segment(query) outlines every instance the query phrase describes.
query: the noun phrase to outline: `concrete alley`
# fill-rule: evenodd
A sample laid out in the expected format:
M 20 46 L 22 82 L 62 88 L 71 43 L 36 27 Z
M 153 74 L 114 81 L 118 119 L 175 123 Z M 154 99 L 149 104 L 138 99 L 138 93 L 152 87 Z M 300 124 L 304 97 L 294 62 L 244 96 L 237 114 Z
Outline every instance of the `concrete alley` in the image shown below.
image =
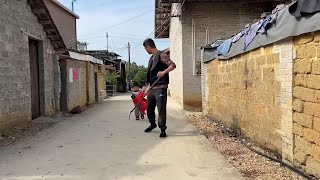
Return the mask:
M 28 138 L 21 142 L 11 146 L 2 148 L 0 154 L 0 178 L 13 180 L 56 179 L 99 179 L 112 180 L 116 179 L 123 180 L 155 180 L 159 179 L 164 180 L 176 179 L 186 180 L 191 179 L 202 180 L 241 179 L 241 175 L 233 168 L 217 150 L 213 149 L 207 139 L 198 133 L 197 129 L 188 123 L 183 111 L 177 103 L 170 99 L 168 110 L 168 138 L 163 140 L 159 139 L 159 129 L 148 135 L 143 132 L 148 125 L 147 120 L 135 121 L 132 115 L 132 120 L 128 121 L 128 113 L 132 107 L 129 95 L 123 95 L 109 99 L 89 110 L 59 123 L 53 127 L 41 132 L 33 138 Z

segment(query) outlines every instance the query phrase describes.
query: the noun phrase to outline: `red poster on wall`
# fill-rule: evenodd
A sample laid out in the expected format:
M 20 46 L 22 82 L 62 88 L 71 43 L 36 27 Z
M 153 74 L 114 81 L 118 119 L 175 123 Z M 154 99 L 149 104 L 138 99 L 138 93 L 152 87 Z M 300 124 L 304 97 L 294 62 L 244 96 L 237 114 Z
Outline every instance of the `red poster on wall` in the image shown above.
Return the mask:
M 79 77 L 78 68 L 73 68 L 73 80 L 76 81 L 80 78 Z

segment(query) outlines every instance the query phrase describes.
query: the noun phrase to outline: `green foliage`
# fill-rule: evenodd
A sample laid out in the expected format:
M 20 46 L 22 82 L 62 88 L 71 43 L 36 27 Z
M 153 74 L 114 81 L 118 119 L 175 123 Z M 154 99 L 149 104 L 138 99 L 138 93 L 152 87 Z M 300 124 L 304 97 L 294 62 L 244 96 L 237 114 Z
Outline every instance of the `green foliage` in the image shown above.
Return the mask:
M 108 85 L 117 85 L 117 74 L 116 73 L 112 73 L 108 72 L 105 77 L 106 83 Z
M 117 88 L 118 92 L 126 92 L 126 79 L 122 77 L 118 77 L 117 80 Z
M 131 62 L 130 71 L 131 79 L 133 82 L 131 84 L 132 88 L 134 84 L 138 84 L 141 88 L 144 84 L 145 85 L 146 78 L 147 74 L 147 68 L 143 66 L 138 66 L 134 61 L 132 64 Z M 127 71 L 129 70 L 128 63 L 127 65 L 126 69 Z
M 147 74 L 147 70 L 145 67 L 144 69 L 140 69 L 136 74 L 134 77 L 133 82 L 137 84 L 141 87 L 145 85 Z

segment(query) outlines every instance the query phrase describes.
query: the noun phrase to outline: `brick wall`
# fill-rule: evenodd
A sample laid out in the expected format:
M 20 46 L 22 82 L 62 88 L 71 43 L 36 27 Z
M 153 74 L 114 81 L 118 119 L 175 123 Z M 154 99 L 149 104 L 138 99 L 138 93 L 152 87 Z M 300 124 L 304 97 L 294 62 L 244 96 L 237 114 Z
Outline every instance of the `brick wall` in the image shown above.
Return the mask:
M 209 42 L 213 42 L 216 38 L 226 37 L 236 33 L 248 23 L 259 17 L 262 12 L 272 9 L 274 5 L 262 3 L 201 3 L 186 3 L 182 9 L 182 14 L 181 18 L 177 17 L 171 19 L 170 40 L 171 57 L 177 64 L 179 69 L 172 73 L 171 80 L 175 86 L 170 86 L 170 92 L 174 98 L 183 103 L 184 109 L 194 111 L 201 111 L 202 107 L 202 92 L 201 75 L 194 75 L 194 61 L 201 61 L 201 52 L 200 47 L 206 43 L 207 37 L 206 32 L 208 29 L 209 35 Z M 175 10 L 178 5 L 175 5 L 171 8 L 173 12 L 180 12 Z M 192 28 L 194 31 L 195 40 L 193 44 Z M 177 95 L 183 96 L 178 98 Z M 194 22 L 194 26 L 193 28 L 192 22 Z
M 250 139 L 261 146 L 271 150 L 283 156 L 285 160 L 292 162 L 293 154 L 292 115 L 292 63 L 293 59 L 292 40 L 288 39 L 281 42 L 243 54 L 228 60 L 215 60 L 207 64 L 207 72 L 208 100 L 207 105 L 205 110 L 209 116 L 220 121 L 240 134 Z
M 296 57 L 294 65 L 294 85 L 293 96 L 294 94 L 293 108 L 294 112 L 293 117 L 294 122 L 293 127 L 295 147 L 294 148 L 294 164 L 310 173 L 315 175 L 320 178 L 320 31 L 315 33 L 311 33 L 298 37 L 294 39 L 294 48 L 296 51 Z
M 265 47 L 263 47 L 227 60 L 215 60 L 205 65 L 207 68 L 206 76 L 201 77 L 207 82 L 203 85 L 208 92 L 203 92 L 207 97 L 207 102 L 203 107 L 208 116 L 220 121 L 261 146 L 270 150 L 282 156 L 283 160 L 294 165 L 310 174 L 320 177 L 320 60 L 320 32 L 309 33 L 295 38 L 290 38 Z
M 51 115 L 55 112 L 54 81 L 53 49 L 49 40 L 46 39 L 46 35 L 41 25 L 37 22 L 37 18 L 32 12 L 30 6 L 27 4 L 27 0 L 0 0 L 0 83 L 0 130 L 17 123 L 25 122 L 31 120 L 31 84 L 28 39 L 30 37 L 39 41 L 39 52 L 40 92 L 41 115 Z
M 202 61 L 201 62 L 201 84 L 202 100 L 202 111 L 203 115 L 207 115 L 208 113 L 207 102 L 208 104 L 208 94 L 209 90 L 208 85 L 208 78 L 207 74 L 208 72 L 208 68 L 207 64 Z M 201 59 L 203 59 L 202 57 Z M 203 51 L 202 52 L 203 54 Z

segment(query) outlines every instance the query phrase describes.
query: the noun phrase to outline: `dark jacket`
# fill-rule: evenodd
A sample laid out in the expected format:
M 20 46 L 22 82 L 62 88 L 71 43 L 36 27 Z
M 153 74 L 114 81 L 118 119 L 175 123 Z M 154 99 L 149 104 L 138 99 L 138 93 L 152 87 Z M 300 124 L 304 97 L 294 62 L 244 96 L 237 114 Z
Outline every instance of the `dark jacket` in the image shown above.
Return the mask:
M 147 79 L 147 83 L 150 83 L 148 84 L 153 85 L 156 80 L 158 79 L 157 74 L 159 71 L 163 71 L 167 69 L 168 67 L 168 65 L 163 63 L 161 60 L 161 51 L 158 51 L 158 53 L 150 58 L 148 68 Z M 156 85 L 162 85 L 169 84 L 169 74 L 167 74 L 157 82 Z

